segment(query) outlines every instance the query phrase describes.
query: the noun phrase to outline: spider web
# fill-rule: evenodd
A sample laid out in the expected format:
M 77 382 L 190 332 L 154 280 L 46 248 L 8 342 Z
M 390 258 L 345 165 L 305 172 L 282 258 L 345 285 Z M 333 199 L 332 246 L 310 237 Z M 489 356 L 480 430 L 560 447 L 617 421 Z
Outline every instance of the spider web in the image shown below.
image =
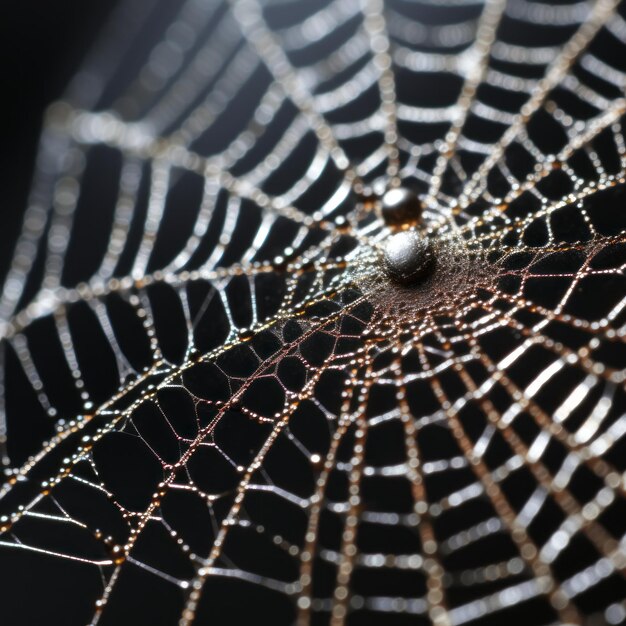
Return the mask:
M 121 4 L 62 101 L 48 111 L 30 200 L 0 298 L 2 459 L 7 477 L 0 494 L 3 611 L 14 624 L 39 623 L 32 612 L 44 610 L 49 624 L 242 623 L 266 614 L 273 624 L 621 624 L 626 619 L 624 348 L 624 240 L 626 7 L 611 1 L 586 2 L 373 0 L 128 2 Z M 426 283 L 410 289 L 393 285 L 381 269 L 378 246 L 390 235 L 376 208 L 376 197 L 401 183 L 415 190 L 424 201 L 424 228 L 435 248 L 436 268 Z

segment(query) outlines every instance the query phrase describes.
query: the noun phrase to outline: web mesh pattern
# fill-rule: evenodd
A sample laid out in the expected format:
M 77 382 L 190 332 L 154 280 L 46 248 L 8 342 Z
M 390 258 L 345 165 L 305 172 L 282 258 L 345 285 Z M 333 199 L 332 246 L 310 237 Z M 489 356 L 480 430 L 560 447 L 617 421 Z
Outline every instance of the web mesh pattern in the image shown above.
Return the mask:
M 6 481 L 0 492 L 0 553 L 5 607 L 25 584 L 33 597 L 49 602 L 50 624 L 243 623 L 249 614 L 271 616 L 272 624 L 546 624 L 622 624 L 626 618 L 624 347 L 624 185 L 626 178 L 626 7 L 617 2 L 362 0 L 130 1 L 122 3 L 62 101 L 48 111 L 25 223 L 0 295 L 0 438 Z M 403 182 L 424 198 L 424 226 L 436 249 L 436 269 L 425 283 L 410 289 L 392 284 L 381 268 L 378 247 L 390 234 L 376 209 L 375 197 Z M 66 581 L 56 604 L 45 595 L 59 577 Z

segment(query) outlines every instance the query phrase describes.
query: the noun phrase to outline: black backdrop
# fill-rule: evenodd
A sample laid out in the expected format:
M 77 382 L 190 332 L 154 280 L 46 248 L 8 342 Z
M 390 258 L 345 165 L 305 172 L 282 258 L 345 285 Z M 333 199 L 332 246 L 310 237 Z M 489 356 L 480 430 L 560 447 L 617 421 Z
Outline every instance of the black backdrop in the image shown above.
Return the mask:
M 3 3 L 0 25 L 0 124 L 2 129 L 0 135 L 0 275 L 4 272 L 20 225 L 30 183 L 42 117 L 47 105 L 62 95 L 64 89 L 109 13 L 117 4 L 116 0 L 100 0 L 96 2 L 85 0 L 14 0 Z
M 109 13 L 116 5 L 115 0 L 14 0 L 3 3 L 0 21 L 0 125 L 0 277 L 6 271 L 26 204 L 43 116 L 46 107 L 60 96 Z M 14 577 L 11 594 L 0 594 L 0 623 L 7 626 L 24 623 L 23 619 L 34 619 L 38 625 L 60 626 L 56 616 L 63 613 L 69 622 L 79 609 L 69 604 L 67 592 L 70 581 L 65 577 L 63 568 L 55 571 L 52 560 L 22 558 L 23 554 L 5 554 L 0 563 L 0 581 L 4 584 L 9 576 Z
M 2 72 L 0 103 L 3 125 L 0 146 L 0 277 L 5 269 L 20 223 L 32 174 L 34 158 L 44 110 L 49 103 L 59 97 L 106 17 L 116 4 L 114 0 L 23 0 L 6 3 L 0 23 L 0 61 Z M 0 594 L 0 625 L 24 624 L 17 616 L 28 606 L 29 624 L 60 624 L 55 616 L 63 615 L 64 623 L 77 623 L 76 615 L 93 612 L 89 595 L 80 593 L 81 586 L 98 585 L 100 581 L 83 577 L 78 585 L 75 570 L 66 562 L 24 553 L 5 551 L 0 566 L 0 582 L 7 575 L 14 577 L 13 584 L 3 586 L 11 593 Z M 142 618 L 149 616 L 149 595 L 162 592 L 136 582 L 135 591 L 143 596 Z M 246 606 L 241 607 L 241 611 L 254 611 L 256 604 L 253 596 L 248 594 Z M 137 618 L 129 604 L 125 609 L 128 623 Z M 623 204 L 623 195 L 617 193 L 615 203 Z

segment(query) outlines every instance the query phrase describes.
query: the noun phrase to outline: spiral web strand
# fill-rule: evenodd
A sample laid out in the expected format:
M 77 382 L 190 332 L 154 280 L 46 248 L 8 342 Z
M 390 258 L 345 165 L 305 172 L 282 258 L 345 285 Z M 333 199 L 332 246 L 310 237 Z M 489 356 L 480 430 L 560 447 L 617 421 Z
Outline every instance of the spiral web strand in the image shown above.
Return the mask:
M 56 569 L 69 579 L 63 603 L 82 606 L 62 623 L 236 623 L 241 598 L 276 623 L 319 624 L 622 624 L 626 619 L 624 284 L 623 186 L 626 181 L 626 5 L 606 0 L 590 2 L 372 0 L 128 2 L 121 3 L 63 100 L 48 111 L 24 225 L 0 295 L 0 437 L 6 481 L 0 492 L 0 557 L 7 591 L 15 594 L 10 571 L 28 554 L 37 586 Z M 389 235 L 374 199 L 400 183 L 414 188 L 424 201 L 424 228 L 436 248 L 437 266 L 427 282 L 409 290 L 392 284 L 381 269 L 378 247 Z

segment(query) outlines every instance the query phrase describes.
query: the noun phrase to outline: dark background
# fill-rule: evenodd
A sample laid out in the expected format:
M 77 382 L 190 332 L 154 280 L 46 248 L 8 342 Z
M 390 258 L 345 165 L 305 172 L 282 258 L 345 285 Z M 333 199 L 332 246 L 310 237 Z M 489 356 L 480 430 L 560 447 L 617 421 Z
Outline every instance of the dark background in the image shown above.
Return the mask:
M 47 105 L 60 97 L 110 12 L 117 5 L 117 0 L 103 0 L 96 2 L 81 0 L 16 0 L 4 3 L 0 25 L 0 74 L 1 78 L 0 115 L 2 127 L 0 147 L 0 275 L 4 274 L 21 222 L 21 217 L 26 204 L 43 115 Z
M 0 25 L 0 63 L 2 67 L 2 95 L 0 99 L 3 127 L 0 148 L 0 187 L 2 194 L 0 209 L 0 278 L 6 269 L 26 204 L 44 111 L 48 104 L 60 97 L 106 18 L 116 5 L 116 0 L 23 0 L 19 2 L 6 3 Z M 10 572 L 13 579 L 11 585 L 5 585 L 5 595 L 1 600 L 3 625 L 23 624 L 24 607 L 38 624 L 57 624 L 56 617 L 62 614 L 67 623 L 78 623 L 80 615 L 93 613 L 92 599 L 98 594 L 100 582 L 92 569 L 68 562 L 30 553 L 5 551 L 0 568 L 0 580 Z M 122 597 L 126 605 L 117 614 L 126 614 L 126 623 L 158 613 L 161 604 L 146 602 L 151 595 L 163 596 L 170 591 L 155 577 L 144 577 L 119 586 L 133 596 Z M 241 597 L 233 593 L 233 587 L 222 588 L 220 581 L 208 583 L 214 586 L 211 594 L 227 603 L 237 600 L 240 612 L 255 612 L 260 603 L 255 599 L 256 588 L 246 588 L 246 602 L 241 603 Z M 213 605 L 214 623 L 227 623 L 214 618 L 219 614 Z M 497 613 L 495 624 L 506 618 Z M 166 620 L 168 616 L 156 614 L 154 624 L 158 618 Z M 115 615 L 120 607 L 115 607 L 107 615 Z M 520 623 L 508 615 L 509 624 Z M 103 626 L 110 625 L 110 617 L 103 620 Z M 133 577 L 133 570 L 127 570 Z
M 0 278 L 7 269 L 26 205 L 45 107 L 60 97 L 110 12 L 117 4 L 116 0 L 94 2 L 83 0 L 21 0 L 3 3 L 0 25 L 0 117 L 1 121 L 0 166 Z M 67 601 L 67 586 L 74 571 L 64 564 L 55 572 L 54 560 L 13 553 L 4 556 L 0 569 L 0 581 L 11 572 L 18 584 L 12 587 L 11 602 L 6 596 L 2 598 L 3 612 L 0 621 L 7 626 L 15 624 L 23 608 L 30 605 L 40 624 L 57 624 L 53 615 L 65 605 L 67 620 L 72 618 L 72 608 Z M 32 593 L 40 585 L 48 591 L 44 595 Z

